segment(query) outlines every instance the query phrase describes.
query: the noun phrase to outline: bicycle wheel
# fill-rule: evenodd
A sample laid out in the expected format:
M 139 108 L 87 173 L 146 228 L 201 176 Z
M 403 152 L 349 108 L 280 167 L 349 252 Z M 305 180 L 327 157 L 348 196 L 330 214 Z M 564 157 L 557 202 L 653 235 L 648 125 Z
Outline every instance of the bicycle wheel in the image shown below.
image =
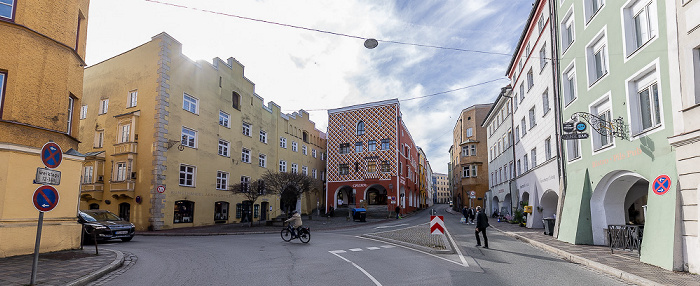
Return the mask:
M 292 239 L 292 235 L 290 230 L 286 228 L 283 228 L 281 232 L 281 236 L 284 241 L 288 242 Z
M 299 237 L 300 241 L 304 243 L 308 243 L 310 240 L 310 232 L 309 232 L 305 230 L 301 230 L 300 233 Z

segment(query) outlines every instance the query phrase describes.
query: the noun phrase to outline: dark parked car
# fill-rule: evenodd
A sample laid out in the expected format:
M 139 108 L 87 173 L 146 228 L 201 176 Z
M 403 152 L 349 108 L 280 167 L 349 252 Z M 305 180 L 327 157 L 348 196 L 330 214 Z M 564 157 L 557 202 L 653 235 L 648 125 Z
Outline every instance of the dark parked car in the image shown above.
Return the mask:
M 84 210 L 79 211 L 78 222 L 83 225 L 85 232 L 84 236 L 86 240 L 92 240 L 94 236 L 98 240 L 107 240 L 120 238 L 123 241 L 129 241 L 134 237 L 135 231 L 135 226 L 131 223 L 122 219 L 115 214 L 106 210 Z

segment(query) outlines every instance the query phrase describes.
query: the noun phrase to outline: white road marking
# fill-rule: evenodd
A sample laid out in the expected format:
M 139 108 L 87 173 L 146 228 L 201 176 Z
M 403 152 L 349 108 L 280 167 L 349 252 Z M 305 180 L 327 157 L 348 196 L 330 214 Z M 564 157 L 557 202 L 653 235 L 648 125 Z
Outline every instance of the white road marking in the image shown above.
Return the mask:
M 378 250 L 381 248 L 379 247 L 367 247 L 368 250 Z
M 339 253 L 346 253 L 346 251 L 342 250 L 332 250 L 334 251 L 329 251 L 329 252 L 334 254 Z
M 363 251 L 363 249 L 359 248 L 355 248 L 353 249 L 348 249 L 351 251 L 356 252 Z
M 445 233 L 451 244 L 455 246 L 455 249 L 461 261 L 465 267 L 469 267 L 469 266 L 466 260 L 462 254 L 460 249 L 453 239 L 449 232 L 450 231 L 445 230 Z
M 382 286 L 382 284 L 378 282 L 375 278 L 361 267 L 353 262 L 343 257 L 338 254 L 331 251 L 330 253 L 334 255 L 351 264 L 365 274 L 374 284 L 378 286 Z
M 394 245 L 384 245 L 380 247 L 384 248 L 393 248 L 397 246 Z
M 424 251 L 415 249 L 408 247 L 400 245 L 386 245 L 381 247 L 386 248 L 400 247 L 417 252 L 437 258 L 458 265 L 466 267 L 470 267 L 469 266 L 466 262 L 462 256 L 460 256 L 461 260 L 465 262 L 461 263 L 444 258 Z M 371 238 L 359 236 L 356 236 L 357 238 L 370 240 L 387 243 L 383 241 Z
M 404 224 L 393 225 L 381 226 L 375 227 L 375 229 L 379 229 L 388 228 L 397 227 L 401 226 L 408 225 L 407 223 L 402 223 Z

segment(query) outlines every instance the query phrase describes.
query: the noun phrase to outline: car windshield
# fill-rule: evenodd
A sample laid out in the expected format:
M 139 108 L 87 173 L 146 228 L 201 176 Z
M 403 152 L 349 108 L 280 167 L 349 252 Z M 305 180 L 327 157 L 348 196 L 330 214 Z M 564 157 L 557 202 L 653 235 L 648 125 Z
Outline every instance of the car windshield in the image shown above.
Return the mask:
M 96 212 L 92 213 L 84 213 L 83 218 L 87 221 L 117 221 L 121 220 L 118 216 L 110 212 Z

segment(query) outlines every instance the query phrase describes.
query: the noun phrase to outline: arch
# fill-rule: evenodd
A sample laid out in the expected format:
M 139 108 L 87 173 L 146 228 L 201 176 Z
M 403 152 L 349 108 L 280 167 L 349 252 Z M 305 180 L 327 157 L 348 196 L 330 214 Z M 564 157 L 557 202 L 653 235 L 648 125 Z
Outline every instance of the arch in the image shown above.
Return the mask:
M 364 194 L 364 198 L 368 205 L 386 205 L 387 203 L 388 194 L 386 189 L 384 186 L 377 184 L 373 184 L 366 188 Z
M 333 204 L 335 208 L 336 209 L 340 207 L 347 207 L 350 205 L 354 204 L 354 199 L 352 195 L 352 187 L 348 185 L 344 185 L 340 187 L 334 192 L 333 200 Z
M 520 202 L 521 202 L 520 206 L 523 206 L 522 202 L 527 202 L 529 203 L 524 205 L 529 205 L 530 195 L 528 191 L 526 191 L 522 193 L 522 196 Z
M 364 121 L 360 120 L 361 121 L 358 121 L 356 129 L 356 134 L 357 136 L 364 135 L 365 131 L 365 126 Z
M 512 200 L 510 192 L 508 195 L 507 193 L 500 208 L 500 214 L 504 216 L 507 215 L 511 215 L 512 213 Z
M 557 193 L 550 189 L 545 191 L 540 200 L 540 206 L 542 210 L 542 218 L 554 218 L 556 211 L 558 203 L 558 199 L 559 197 Z
M 89 208 L 90 210 L 99 209 L 99 204 L 95 203 L 93 203 L 89 205 Z
M 129 203 L 125 202 L 121 203 L 120 203 L 118 207 L 119 211 L 119 217 L 126 221 L 130 221 L 130 218 L 131 206 Z
M 626 225 L 629 221 L 629 208 L 636 205 L 641 208 L 640 202 L 646 203 L 649 181 L 641 175 L 632 171 L 622 170 L 616 170 L 605 175 L 597 184 L 591 197 L 591 220 L 593 240 L 595 245 L 605 245 L 605 231 L 609 225 Z M 643 211 L 638 212 L 643 216 Z
M 499 199 L 497 195 L 494 195 L 492 200 L 491 203 L 491 207 L 489 215 L 496 211 L 500 211 L 501 201 L 500 203 Z

